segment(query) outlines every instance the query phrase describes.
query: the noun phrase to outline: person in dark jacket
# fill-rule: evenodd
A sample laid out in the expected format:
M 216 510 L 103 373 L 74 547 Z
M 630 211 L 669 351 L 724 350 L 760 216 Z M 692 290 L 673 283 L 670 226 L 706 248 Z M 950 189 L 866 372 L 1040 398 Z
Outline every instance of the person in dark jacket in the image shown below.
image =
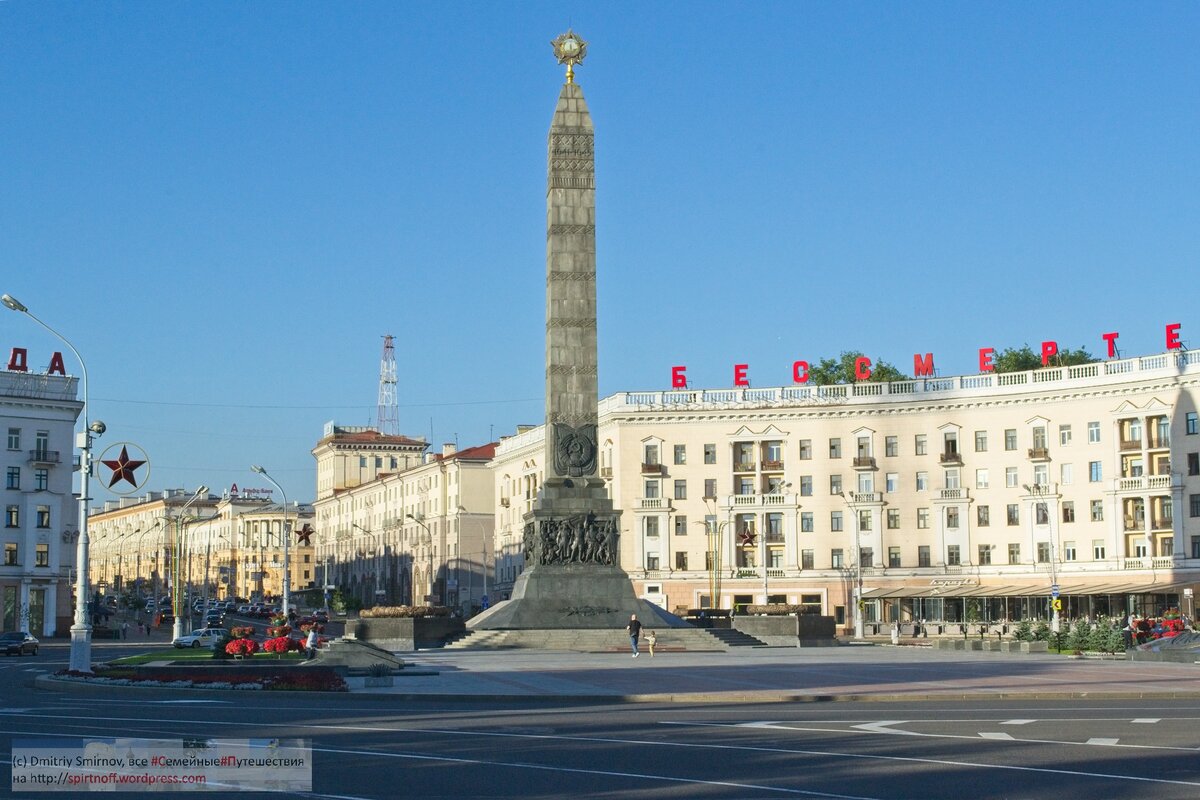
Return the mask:
M 642 626 L 641 622 L 637 618 L 636 614 L 632 614 L 629 623 L 625 628 L 629 633 L 633 658 L 637 658 L 639 654 L 638 649 L 638 642 Z

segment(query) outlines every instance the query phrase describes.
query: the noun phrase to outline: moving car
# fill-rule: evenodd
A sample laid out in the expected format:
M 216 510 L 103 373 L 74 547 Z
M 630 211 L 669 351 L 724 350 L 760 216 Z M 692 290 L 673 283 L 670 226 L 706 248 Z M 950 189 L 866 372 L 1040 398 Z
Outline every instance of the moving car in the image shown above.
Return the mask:
M 194 631 L 193 633 L 176 638 L 172 643 L 177 648 L 184 648 L 188 647 L 195 648 L 206 647 L 211 648 L 221 639 L 231 634 L 226 628 L 207 627 Z
M 38 652 L 39 640 L 26 631 L 9 631 L 0 634 L 0 648 L 3 648 L 6 656 L 15 654 L 19 657 L 26 652 L 36 656 Z

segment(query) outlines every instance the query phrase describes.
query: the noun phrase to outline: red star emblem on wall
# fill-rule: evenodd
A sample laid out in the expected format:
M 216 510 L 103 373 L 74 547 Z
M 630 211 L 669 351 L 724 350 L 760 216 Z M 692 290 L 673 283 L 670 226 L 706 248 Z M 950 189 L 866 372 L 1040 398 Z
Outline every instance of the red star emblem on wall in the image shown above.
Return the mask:
M 743 546 L 754 546 L 756 539 L 756 535 L 753 530 L 746 529 L 741 531 L 738 535 L 739 544 Z
M 120 454 L 117 460 L 102 460 L 102 464 L 112 470 L 112 475 L 107 487 L 111 488 L 121 481 L 127 481 L 136 488 L 137 482 L 135 476 L 135 471 L 146 463 L 144 460 L 136 460 L 130 459 L 126 447 L 122 446 Z
M 311 537 L 315 531 L 310 525 L 305 524 L 302 528 L 296 531 L 297 540 L 299 545 L 307 546 L 311 545 Z

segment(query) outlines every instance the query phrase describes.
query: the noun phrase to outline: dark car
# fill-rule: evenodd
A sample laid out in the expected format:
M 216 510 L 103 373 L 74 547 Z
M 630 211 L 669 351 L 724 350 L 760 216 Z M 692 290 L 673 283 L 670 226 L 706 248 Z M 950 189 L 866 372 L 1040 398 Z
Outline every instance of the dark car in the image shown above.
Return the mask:
M 37 656 L 39 644 L 39 640 L 27 632 L 19 631 L 0 632 L 0 645 L 4 650 L 6 656 L 15 654 L 19 657 L 27 652 Z

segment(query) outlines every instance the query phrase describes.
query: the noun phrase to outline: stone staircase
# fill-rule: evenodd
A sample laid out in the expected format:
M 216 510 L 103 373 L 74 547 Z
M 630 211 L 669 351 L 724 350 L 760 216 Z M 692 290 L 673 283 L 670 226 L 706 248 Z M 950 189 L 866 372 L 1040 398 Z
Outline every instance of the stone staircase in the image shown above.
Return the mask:
M 587 652 L 626 652 L 630 649 L 628 637 L 625 631 L 602 629 L 510 629 L 506 630 L 481 630 L 471 631 L 447 643 L 445 649 L 456 650 L 536 649 Z M 724 651 L 733 646 L 762 645 L 760 641 L 734 631 L 720 631 L 721 634 L 734 634 L 729 641 L 716 635 L 717 631 L 693 628 L 654 629 L 657 637 L 656 651 L 684 651 L 701 652 Z M 644 652 L 647 647 L 644 634 L 638 646 Z
M 763 647 L 768 645 L 765 642 L 748 634 L 742 632 L 735 629 L 730 628 L 728 629 L 707 629 L 707 633 L 720 640 L 729 647 Z

